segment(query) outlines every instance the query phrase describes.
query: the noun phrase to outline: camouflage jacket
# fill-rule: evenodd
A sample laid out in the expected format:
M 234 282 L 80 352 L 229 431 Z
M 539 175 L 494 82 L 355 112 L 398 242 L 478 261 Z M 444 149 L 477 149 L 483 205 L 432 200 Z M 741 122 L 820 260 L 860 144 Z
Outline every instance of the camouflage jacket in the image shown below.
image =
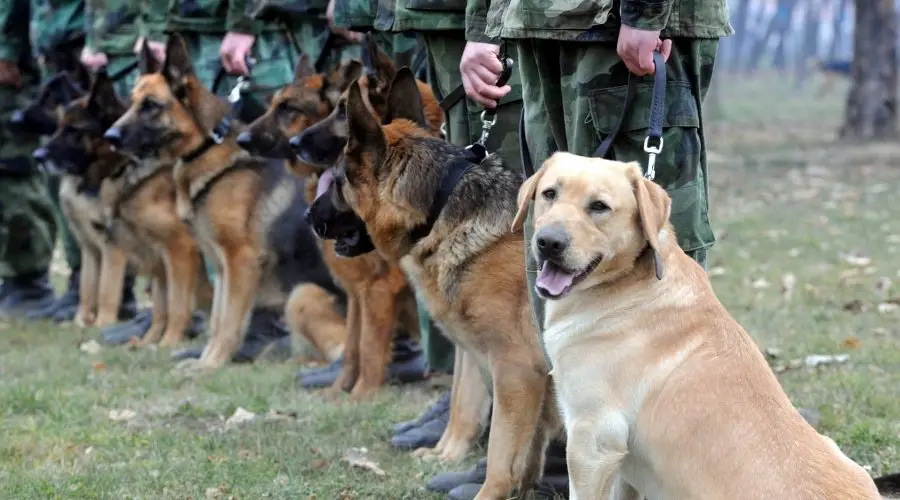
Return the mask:
M 141 35 L 143 11 L 145 3 L 133 0 L 86 0 L 86 28 L 87 36 L 86 43 L 88 47 L 95 51 L 104 53 L 109 56 L 124 55 L 132 55 L 134 45 L 137 39 Z
M 257 35 L 265 31 L 277 29 L 277 25 L 253 19 L 246 14 L 247 0 L 185 0 L 181 1 L 165 0 L 145 0 L 148 4 L 145 24 L 147 33 L 150 38 L 160 40 L 166 30 L 218 34 L 229 32 L 237 32 Z
M 80 40 L 85 36 L 85 19 L 84 15 L 85 5 L 84 0 L 31 0 L 30 36 L 33 48 L 39 54 L 43 54 L 55 46 Z
M 362 31 L 373 29 L 380 31 L 402 32 L 411 31 L 465 31 L 468 40 L 488 42 L 493 41 L 484 35 L 487 12 L 487 0 L 335 0 L 335 24 L 339 26 Z
M 31 53 L 29 39 L 29 29 L 30 5 L 28 0 L 0 0 L 0 39 L 0 60 L 17 62 L 20 66 L 31 59 Z
M 661 30 L 664 37 L 717 38 L 734 34 L 730 24 L 726 0 L 594 0 L 586 2 L 582 0 L 492 0 L 486 20 L 486 32 L 488 36 L 506 39 L 531 38 L 578 41 L 614 41 L 622 24 L 644 30 Z
M 268 22 L 277 22 L 281 20 L 293 21 L 293 20 L 316 19 L 325 20 L 328 0 L 247 0 L 247 15 L 252 18 Z

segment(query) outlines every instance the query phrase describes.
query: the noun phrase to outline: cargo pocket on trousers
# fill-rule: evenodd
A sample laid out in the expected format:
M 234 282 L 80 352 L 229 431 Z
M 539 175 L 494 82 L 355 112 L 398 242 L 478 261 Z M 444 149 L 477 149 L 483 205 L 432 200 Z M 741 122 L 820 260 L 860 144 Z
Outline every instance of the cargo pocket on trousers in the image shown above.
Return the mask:
M 677 234 L 679 245 L 687 252 L 714 244 L 714 235 L 709 221 L 704 172 L 701 168 L 702 149 L 699 132 L 700 120 L 697 104 L 688 82 L 668 81 L 666 88 L 665 117 L 663 123 L 663 152 L 656 157 L 655 172 L 655 182 L 664 187 L 672 200 L 672 210 L 670 219 Z M 649 124 L 653 85 L 653 81 L 640 81 L 629 113 L 612 148 L 612 158 L 619 161 L 637 161 L 646 170 L 648 155 L 642 148 Z M 597 145 L 614 130 L 620 117 L 625 100 L 627 85 L 610 88 L 593 90 L 588 92 L 592 123 L 598 135 Z

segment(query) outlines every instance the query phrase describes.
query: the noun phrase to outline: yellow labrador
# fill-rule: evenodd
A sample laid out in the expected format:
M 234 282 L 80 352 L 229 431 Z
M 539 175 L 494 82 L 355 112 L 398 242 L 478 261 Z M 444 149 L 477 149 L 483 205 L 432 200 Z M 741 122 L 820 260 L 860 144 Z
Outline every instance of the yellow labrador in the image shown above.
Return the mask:
M 833 441 L 817 433 L 794 408 L 752 339 L 716 298 L 705 271 L 679 248 L 669 220 L 671 200 L 665 190 L 642 176 L 641 165 L 556 153 L 521 187 L 516 225 L 522 223 L 529 201 L 534 200 L 534 234 L 531 243 L 540 266 L 535 289 L 547 300 L 544 341 L 553 365 L 552 375 L 566 429 L 571 500 L 616 499 L 875 499 L 881 498 L 867 472 L 843 454 Z

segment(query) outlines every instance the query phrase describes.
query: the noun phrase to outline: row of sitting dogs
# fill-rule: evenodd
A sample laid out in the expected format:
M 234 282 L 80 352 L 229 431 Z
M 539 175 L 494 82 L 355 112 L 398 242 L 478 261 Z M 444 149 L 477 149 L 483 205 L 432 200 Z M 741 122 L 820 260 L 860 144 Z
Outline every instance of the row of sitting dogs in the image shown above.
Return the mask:
M 353 61 L 328 74 L 317 74 L 304 58 L 298 64 L 295 81 L 276 93 L 266 114 L 246 126 L 229 116 L 229 108 L 197 80 L 182 39 L 171 35 L 161 67 L 146 50 L 128 106 L 124 105 L 103 73 L 94 78 L 89 92 L 63 107 L 54 133 L 39 156 L 66 176 L 65 208 L 81 245 L 100 250 L 83 287 L 101 284 L 113 292 L 127 264 L 153 279 L 154 328 L 143 342 L 177 345 L 194 306 L 210 308 L 210 340 L 197 367 L 221 367 L 237 348 L 251 307 L 282 309 L 292 329 L 330 357 L 344 349 L 344 369 L 331 394 L 348 391 L 355 400 L 372 394 L 383 382 L 392 335 L 400 327 L 415 332 L 417 321 L 411 283 L 426 302 L 430 312 L 462 352 L 454 371 L 449 425 L 432 453 L 446 459 L 461 459 L 475 440 L 492 401 L 486 479 L 476 499 L 523 498 L 542 472 L 544 451 L 551 438 L 566 439 L 571 498 L 725 498 L 860 499 L 896 491 L 896 475 L 874 481 L 830 441 L 813 430 L 795 410 L 752 341 L 716 299 L 704 271 L 679 248 L 669 223 L 670 199 L 663 189 L 642 177 L 640 166 L 557 153 L 526 181 L 494 155 L 482 158 L 439 137 L 443 114 L 428 86 L 367 41 L 370 67 Z M 538 291 L 548 299 L 545 340 L 553 371 L 545 360 L 528 302 L 522 224 L 533 201 L 535 234 Z M 113 307 L 86 301 L 78 315 L 83 324 L 108 322 Z M 200 254 L 214 262 L 218 278 L 212 288 L 206 280 Z

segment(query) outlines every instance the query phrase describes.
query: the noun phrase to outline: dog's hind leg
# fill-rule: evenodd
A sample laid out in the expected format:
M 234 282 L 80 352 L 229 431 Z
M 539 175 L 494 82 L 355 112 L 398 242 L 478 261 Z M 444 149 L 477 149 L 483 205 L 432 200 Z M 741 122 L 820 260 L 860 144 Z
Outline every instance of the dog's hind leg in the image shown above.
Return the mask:
M 167 286 L 168 319 L 164 333 L 160 342 L 160 347 L 172 347 L 181 343 L 184 339 L 185 332 L 189 326 L 194 305 L 195 289 L 197 288 L 198 270 L 201 266 L 200 258 L 191 239 L 167 246 L 164 251 L 165 271 Z
M 220 306 L 215 336 L 210 341 L 200 360 L 199 367 L 208 369 L 219 368 L 229 361 L 240 346 L 259 285 L 261 274 L 259 252 L 249 244 L 232 249 L 222 249 L 224 254 L 224 273 L 216 279 L 222 282 L 223 299 Z
M 285 308 L 285 321 L 292 334 L 298 335 L 314 347 L 327 361 L 332 362 L 340 356 L 343 350 L 347 334 L 347 322 L 335 309 L 335 297 L 320 286 L 312 283 L 297 285 L 292 292 Z
M 498 353 L 491 363 L 491 373 L 493 381 L 493 409 L 491 419 L 491 432 L 489 437 L 486 479 L 475 500 L 525 499 L 527 491 L 521 490 L 510 496 L 514 489 L 523 484 L 533 446 L 531 441 L 537 438 L 537 428 L 542 416 L 542 407 L 546 393 L 546 374 L 542 372 L 540 360 L 530 360 L 534 353 L 523 345 L 521 349 L 510 349 L 506 352 Z
M 346 325 L 346 337 L 343 350 L 343 363 L 341 372 L 333 384 L 325 391 L 325 398 L 335 400 L 344 392 L 349 392 L 353 387 L 359 375 L 360 342 L 362 326 L 361 303 L 354 289 L 352 293 L 348 292 L 348 299 Z
M 117 322 L 119 309 L 122 301 L 124 281 L 128 259 L 126 252 L 115 245 L 107 244 L 102 248 L 98 308 L 95 326 L 102 327 L 110 325 Z
M 100 281 L 100 256 L 98 251 L 83 244 L 80 249 L 81 251 L 81 272 L 79 282 L 79 305 L 74 320 L 76 325 L 83 328 L 93 326 L 96 319 L 96 312 L 98 296 L 98 289 Z
M 460 375 L 454 382 L 452 389 L 450 417 L 445 432 L 437 446 L 432 450 L 424 449 L 418 455 L 425 459 L 435 458 L 448 462 L 456 462 L 464 458 L 481 433 L 490 401 L 490 396 L 478 365 L 476 356 L 457 345 L 456 350 L 458 361 L 454 368 Z

